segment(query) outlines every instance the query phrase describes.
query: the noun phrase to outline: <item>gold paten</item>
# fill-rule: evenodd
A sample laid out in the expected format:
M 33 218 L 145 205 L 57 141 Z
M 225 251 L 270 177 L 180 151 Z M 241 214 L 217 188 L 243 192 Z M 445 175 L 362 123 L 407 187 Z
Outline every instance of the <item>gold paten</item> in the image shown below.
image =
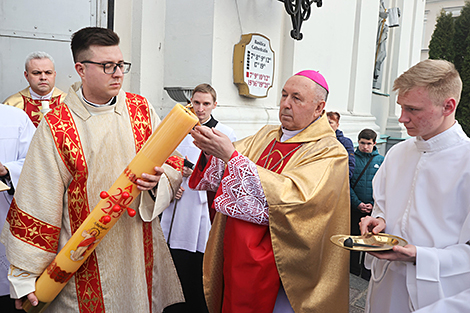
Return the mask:
M 336 245 L 342 248 L 355 251 L 362 251 L 369 252 L 380 251 L 384 251 L 391 250 L 395 246 L 404 246 L 408 244 L 406 240 L 400 237 L 388 234 L 380 234 L 374 235 L 370 233 L 364 236 L 339 235 L 335 235 L 330 237 L 330 241 Z M 350 247 L 344 246 L 344 241 L 350 237 L 354 243 L 376 246 L 377 247 L 370 247 L 356 246 Z

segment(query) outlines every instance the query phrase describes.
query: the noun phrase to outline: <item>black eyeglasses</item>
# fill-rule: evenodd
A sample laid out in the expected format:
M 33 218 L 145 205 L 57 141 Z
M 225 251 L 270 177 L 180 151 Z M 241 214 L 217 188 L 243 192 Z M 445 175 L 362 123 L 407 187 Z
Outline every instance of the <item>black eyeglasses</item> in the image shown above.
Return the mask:
M 117 67 L 119 67 L 122 73 L 126 74 L 130 71 L 131 67 L 131 63 L 125 62 L 115 63 L 113 62 L 101 63 L 85 60 L 87 61 L 82 61 L 79 63 L 87 63 L 99 65 L 102 65 L 105 74 L 114 74 L 116 71 Z

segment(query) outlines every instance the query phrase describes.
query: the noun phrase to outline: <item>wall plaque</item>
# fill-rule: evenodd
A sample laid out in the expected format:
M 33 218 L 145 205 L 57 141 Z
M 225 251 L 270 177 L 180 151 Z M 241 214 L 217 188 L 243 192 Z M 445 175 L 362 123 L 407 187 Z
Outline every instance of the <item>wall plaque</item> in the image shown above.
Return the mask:
M 266 97 L 270 88 L 272 87 L 274 70 L 274 52 L 271 48 L 269 38 L 260 34 L 252 33 L 243 35 L 239 43 L 234 46 L 233 66 L 234 82 L 237 86 L 239 90 L 239 94 L 247 97 L 256 98 Z

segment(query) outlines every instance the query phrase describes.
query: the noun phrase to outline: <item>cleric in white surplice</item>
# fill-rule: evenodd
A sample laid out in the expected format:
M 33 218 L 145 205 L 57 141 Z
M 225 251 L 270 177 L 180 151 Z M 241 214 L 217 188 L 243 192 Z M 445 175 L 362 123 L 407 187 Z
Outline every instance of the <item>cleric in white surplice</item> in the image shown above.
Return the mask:
M 0 181 L 9 187 L 9 190 L 0 191 L 0 231 L 4 224 L 23 165 L 30 143 L 36 129 L 26 113 L 21 109 L 2 104 L 0 104 Z M 14 312 L 14 300 L 10 298 L 10 284 L 7 278 L 9 266 L 4 245 L 0 242 L 0 307 L 2 307 L 2 312 Z
M 454 117 L 462 88 L 461 78 L 452 63 L 441 60 L 425 60 L 414 66 L 395 80 L 394 90 L 398 90 L 397 103 L 401 106 L 402 112 L 399 121 L 404 124 L 411 138 L 393 147 L 388 153 L 373 182 L 375 205 L 371 217 L 362 218 L 361 233 L 372 231 L 376 233 L 381 231 L 404 238 L 410 243 L 404 247 L 395 246 L 392 251 L 369 253 L 364 264 L 372 269 L 366 312 L 411 312 L 428 306 L 441 299 L 454 296 L 470 287 L 470 140 Z

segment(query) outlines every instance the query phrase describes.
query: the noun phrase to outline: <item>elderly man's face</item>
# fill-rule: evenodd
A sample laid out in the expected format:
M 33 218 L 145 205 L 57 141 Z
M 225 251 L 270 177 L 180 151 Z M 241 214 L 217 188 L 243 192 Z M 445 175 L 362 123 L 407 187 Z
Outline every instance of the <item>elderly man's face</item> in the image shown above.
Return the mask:
M 315 82 L 304 76 L 293 76 L 286 82 L 282 91 L 282 95 L 280 103 L 279 118 L 283 127 L 289 130 L 300 130 L 308 126 L 312 122 L 320 116 L 325 105 L 325 101 L 316 101 L 317 95 L 317 87 Z
M 26 71 L 25 69 L 24 75 L 30 86 L 33 91 L 39 95 L 42 96 L 49 94 L 54 87 L 56 74 L 52 61 L 47 58 L 40 59 L 34 59 L 30 60 L 28 66 Z

